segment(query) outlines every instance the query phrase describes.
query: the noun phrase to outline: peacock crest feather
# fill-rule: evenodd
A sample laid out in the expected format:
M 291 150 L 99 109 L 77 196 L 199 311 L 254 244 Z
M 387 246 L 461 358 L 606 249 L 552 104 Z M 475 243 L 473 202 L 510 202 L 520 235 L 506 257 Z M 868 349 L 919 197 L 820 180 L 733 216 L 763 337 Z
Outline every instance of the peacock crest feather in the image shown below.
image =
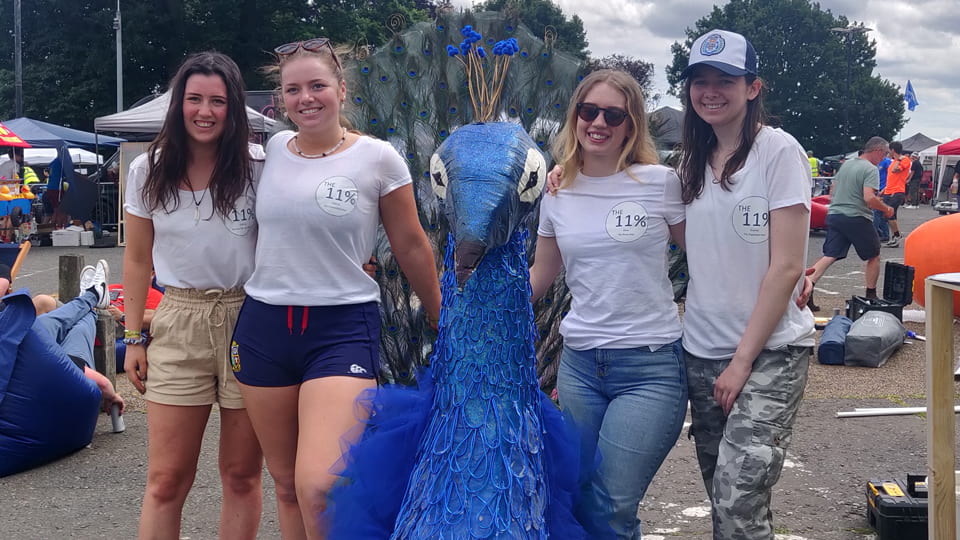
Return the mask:
M 480 121 L 502 121 L 516 124 L 529 134 L 536 148 L 546 152 L 549 141 L 562 124 L 568 101 L 586 69 L 584 62 L 553 48 L 549 31 L 543 40 L 537 37 L 514 16 L 498 12 L 458 13 L 445 10 L 435 21 L 417 23 L 404 30 L 392 19 L 393 39 L 370 54 L 366 47 L 347 62 L 347 77 L 351 99 L 347 114 L 353 125 L 364 132 L 390 142 L 405 158 L 411 170 L 420 220 L 435 249 L 438 273 L 444 269 L 443 251 L 451 227 L 431 188 L 430 157 L 459 127 Z M 382 229 L 375 254 L 380 264 L 379 276 L 383 321 L 381 365 L 384 382 L 412 383 L 415 369 L 427 363 L 433 338 L 411 289 L 391 253 Z M 552 389 L 561 343 L 557 330 L 560 320 L 569 308 L 570 297 L 561 277 L 544 299 L 533 308 L 539 340 L 537 352 L 541 385 Z M 470 56 L 475 71 L 465 70 L 464 43 L 469 36 L 462 31 L 468 26 L 471 52 L 483 47 L 487 57 Z M 493 99 L 478 107 L 478 83 L 498 82 L 486 91 Z M 491 54 L 504 43 L 512 43 L 513 55 Z M 525 238 L 527 258 L 534 252 L 535 234 Z M 447 47 L 457 48 L 458 54 L 450 55 Z

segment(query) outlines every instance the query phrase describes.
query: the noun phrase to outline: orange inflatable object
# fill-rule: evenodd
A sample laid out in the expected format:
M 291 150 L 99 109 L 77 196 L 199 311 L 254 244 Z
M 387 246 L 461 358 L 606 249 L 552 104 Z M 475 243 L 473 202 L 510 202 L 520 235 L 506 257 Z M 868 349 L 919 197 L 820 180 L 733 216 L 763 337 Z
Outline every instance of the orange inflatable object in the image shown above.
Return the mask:
M 923 224 L 909 234 L 904 243 L 904 264 L 914 267 L 915 273 L 913 299 L 917 304 L 925 305 L 925 292 L 924 281 L 929 276 L 942 273 L 960 272 L 960 214 L 954 214 L 934 219 Z M 953 314 L 960 317 L 960 292 L 954 292 Z
M 811 200 L 810 221 L 810 230 L 819 230 L 826 229 L 826 218 L 830 201 L 830 195 L 817 196 Z

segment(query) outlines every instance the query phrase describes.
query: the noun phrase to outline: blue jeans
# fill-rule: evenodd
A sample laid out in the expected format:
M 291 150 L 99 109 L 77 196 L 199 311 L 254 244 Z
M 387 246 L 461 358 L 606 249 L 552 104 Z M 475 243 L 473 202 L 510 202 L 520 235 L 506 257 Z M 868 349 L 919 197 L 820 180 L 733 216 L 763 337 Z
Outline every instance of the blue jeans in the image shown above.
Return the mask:
M 687 408 L 687 385 L 683 351 L 679 340 L 653 352 L 647 347 L 628 349 L 593 349 L 577 351 L 564 346 L 559 367 L 557 385 L 561 406 L 573 419 L 581 437 L 582 470 L 594 472 L 585 489 L 585 504 L 592 508 L 606 508 L 612 511 L 611 526 L 619 539 L 640 539 L 641 535 L 638 506 L 656 472 L 679 437 Z M 595 460 L 599 453 L 599 467 L 595 469 Z
M 96 330 L 96 320 L 95 307 L 97 303 L 96 295 L 90 291 L 84 291 L 81 295 L 60 307 L 48 313 L 38 316 L 34 323 L 33 328 L 50 336 L 63 350 L 67 356 L 83 360 L 88 367 L 95 370 L 93 358 L 93 349 Z
M 873 222 L 876 230 L 881 241 L 885 241 L 889 240 L 889 227 L 887 218 L 882 211 L 877 210 L 873 210 Z

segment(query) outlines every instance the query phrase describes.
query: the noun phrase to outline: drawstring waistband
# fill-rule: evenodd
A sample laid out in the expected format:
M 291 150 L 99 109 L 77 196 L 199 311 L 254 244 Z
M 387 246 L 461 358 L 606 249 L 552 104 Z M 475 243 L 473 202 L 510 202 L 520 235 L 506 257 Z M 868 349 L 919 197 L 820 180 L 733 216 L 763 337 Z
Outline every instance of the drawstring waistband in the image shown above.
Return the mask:
M 226 322 L 229 307 L 235 307 L 241 305 L 245 297 L 244 291 L 240 288 L 228 289 L 183 289 L 167 286 L 164 296 L 181 307 L 199 309 L 205 312 L 207 323 L 208 337 L 213 350 L 220 352 L 223 348 L 217 346 L 217 337 L 213 330 L 223 328 Z M 228 378 L 233 376 L 230 370 L 230 362 L 219 362 L 222 366 L 222 372 L 219 376 L 221 386 L 225 388 Z M 229 343 L 225 343 L 226 350 L 222 351 L 229 355 Z
M 294 305 L 287 305 L 287 324 L 289 335 L 293 335 L 294 311 Z M 307 306 L 303 306 L 303 312 L 300 331 L 300 336 L 304 335 L 308 325 L 309 307 Z

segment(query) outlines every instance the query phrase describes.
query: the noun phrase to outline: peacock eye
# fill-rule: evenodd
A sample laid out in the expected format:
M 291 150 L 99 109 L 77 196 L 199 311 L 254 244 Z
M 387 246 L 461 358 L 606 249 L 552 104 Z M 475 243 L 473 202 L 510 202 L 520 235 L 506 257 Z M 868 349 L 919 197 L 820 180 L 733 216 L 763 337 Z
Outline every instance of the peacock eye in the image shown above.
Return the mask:
M 448 178 L 446 168 L 439 154 L 432 154 L 430 165 L 430 175 L 432 187 L 435 194 L 438 198 L 445 199 L 447 190 Z
M 546 177 L 546 163 L 541 153 L 536 148 L 530 148 L 527 153 L 527 157 L 525 163 L 524 171 L 520 178 L 518 185 L 518 192 L 521 201 L 527 203 L 534 203 L 541 193 Z

